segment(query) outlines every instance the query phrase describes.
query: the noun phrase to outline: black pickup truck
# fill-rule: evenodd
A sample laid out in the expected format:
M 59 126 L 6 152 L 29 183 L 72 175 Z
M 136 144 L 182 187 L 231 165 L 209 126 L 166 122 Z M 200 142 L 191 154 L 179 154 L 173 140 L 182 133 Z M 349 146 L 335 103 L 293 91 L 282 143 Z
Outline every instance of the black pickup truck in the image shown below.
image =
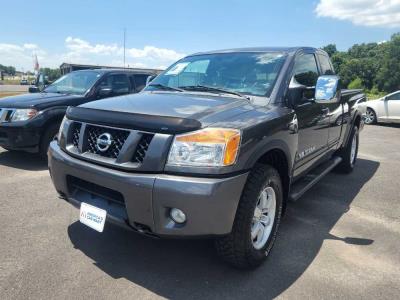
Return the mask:
M 95 70 L 85 70 L 72 72 L 62 77 L 39 93 L 33 93 L 0 99 L 0 146 L 8 150 L 22 150 L 30 152 L 39 152 L 42 156 L 46 157 L 48 146 L 57 134 L 60 124 L 68 106 L 76 106 L 94 100 L 131 93 L 135 93 L 144 88 L 147 78 L 156 74 L 153 73 L 132 71 L 125 69 L 99 69 Z M 39 91 L 32 88 L 31 91 Z
M 299 47 L 295 48 L 258 48 L 217 51 L 191 55 L 175 63 L 151 82 L 141 93 L 93 102 L 68 109 L 61 127 L 58 140 L 51 143 L 49 151 L 49 169 L 55 187 L 61 198 L 80 208 L 80 221 L 102 233 L 106 221 L 152 236 L 161 237 L 214 237 L 219 254 L 235 267 L 250 268 L 261 264 L 271 250 L 283 215 L 289 200 L 296 200 L 332 169 L 346 173 L 351 172 L 356 163 L 360 131 L 363 127 L 362 113 L 355 103 L 365 97 L 360 91 L 340 90 L 339 80 L 326 53 L 319 49 Z

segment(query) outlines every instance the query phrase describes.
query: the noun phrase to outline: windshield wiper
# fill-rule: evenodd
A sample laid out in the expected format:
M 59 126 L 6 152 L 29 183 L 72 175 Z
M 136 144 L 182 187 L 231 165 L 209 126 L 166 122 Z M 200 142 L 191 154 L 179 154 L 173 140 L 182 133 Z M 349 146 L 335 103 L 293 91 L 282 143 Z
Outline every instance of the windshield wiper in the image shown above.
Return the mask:
M 160 89 L 166 90 L 170 90 L 182 92 L 185 90 L 178 88 L 176 88 L 172 87 L 157 83 L 152 83 L 154 84 L 149 84 L 149 86 L 156 87 Z
M 71 93 L 70 92 L 62 91 L 55 91 L 54 93 L 65 95 L 70 95 Z
M 211 91 L 217 92 L 235 95 L 246 99 L 248 100 L 251 98 L 238 92 L 236 92 L 219 88 L 212 87 L 201 85 L 194 85 L 192 86 L 180 86 L 179 88 L 183 90 L 191 90 L 209 92 L 213 92 Z

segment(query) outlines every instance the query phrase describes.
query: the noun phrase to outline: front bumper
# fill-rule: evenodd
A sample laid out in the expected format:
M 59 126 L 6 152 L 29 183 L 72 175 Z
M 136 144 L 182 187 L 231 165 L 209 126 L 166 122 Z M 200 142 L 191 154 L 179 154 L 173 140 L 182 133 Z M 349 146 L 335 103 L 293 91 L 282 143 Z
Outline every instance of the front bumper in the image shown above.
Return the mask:
M 8 123 L 0 124 L 0 145 L 12 150 L 22 150 L 30 152 L 37 152 L 39 148 L 40 136 L 40 131 L 36 128 L 30 128 L 26 126 L 19 126 L 14 124 Z
M 247 173 L 227 178 L 203 178 L 156 174 L 132 173 L 120 171 L 89 163 L 72 157 L 59 148 L 56 142 L 51 142 L 49 150 L 49 168 L 55 188 L 62 197 L 75 206 L 79 207 L 82 201 L 104 209 L 108 212 L 107 221 L 156 236 L 175 236 L 182 237 L 224 235 L 231 232 L 239 200 L 248 175 Z M 169 216 L 170 208 L 178 208 L 185 212 L 188 220 L 183 224 L 176 224 Z

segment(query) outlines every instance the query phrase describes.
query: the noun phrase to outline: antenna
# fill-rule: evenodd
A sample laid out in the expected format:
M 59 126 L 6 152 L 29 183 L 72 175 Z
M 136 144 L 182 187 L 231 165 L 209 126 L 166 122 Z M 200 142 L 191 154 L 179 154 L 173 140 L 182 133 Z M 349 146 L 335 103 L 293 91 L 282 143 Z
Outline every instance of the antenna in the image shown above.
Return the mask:
M 125 56 L 126 46 L 126 29 L 124 26 L 124 38 L 123 42 L 124 48 L 123 55 L 123 59 L 124 69 L 125 67 L 125 60 L 126 54 Z

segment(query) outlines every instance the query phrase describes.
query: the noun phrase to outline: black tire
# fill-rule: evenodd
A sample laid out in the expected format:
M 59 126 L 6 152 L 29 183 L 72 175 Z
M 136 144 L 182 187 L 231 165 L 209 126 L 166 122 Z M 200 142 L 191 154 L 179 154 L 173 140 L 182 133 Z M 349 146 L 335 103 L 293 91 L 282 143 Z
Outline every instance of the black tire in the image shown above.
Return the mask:
M 41 140 L 39 148 L 39 154 L 44 160 L 47 156 L 47 152 L 50 144 L 56 137 L 58 133 L 60 125 L 59 123 L 55 123 L 57 124 L 52 124 L 48 126 L 41 138 Z
M 343 173 L 347 173 L 347 174 L 352 172 L 356 163 L 357 159 L 359 144 L 359 131 L 357 126 L 354 126 L 349 137 L 349 140 L 345 148 L 341 150 L 340 155 L 342 159 L 342 162 L 337 166 L 336 170 L 339 172 Z M 356 156 L 352 157 L 352 145 L 355 141 L 356 144 L 355 147 L 355 155 Z
M 367 116 L 364 121 L 366 125 L 372 125 L 377 124 L 377 117 L 375 111 L 371 108 L 367 107 Z
M 283 202 L 283 196 L 281 179 L 278 172 L 272 167 L 268 165 L 256 165 L 252 172 L 250 173 L 237 209 L 236 215 L 231 234 L 216 240 L 216 249 L 221 258 L 236 268 L 249 269 L 257 267 L 266 259 L 272 248 L 276 237 L 282 214 Z M 271 232 L 264 246 L 259 250 L 254 247 L 251 235 L 251 228 L 253 220 L 255 208 L 259 200 L 260 193 L 267 187 L 272 187 L 275 193 L 276 203 L 275 215 Z

